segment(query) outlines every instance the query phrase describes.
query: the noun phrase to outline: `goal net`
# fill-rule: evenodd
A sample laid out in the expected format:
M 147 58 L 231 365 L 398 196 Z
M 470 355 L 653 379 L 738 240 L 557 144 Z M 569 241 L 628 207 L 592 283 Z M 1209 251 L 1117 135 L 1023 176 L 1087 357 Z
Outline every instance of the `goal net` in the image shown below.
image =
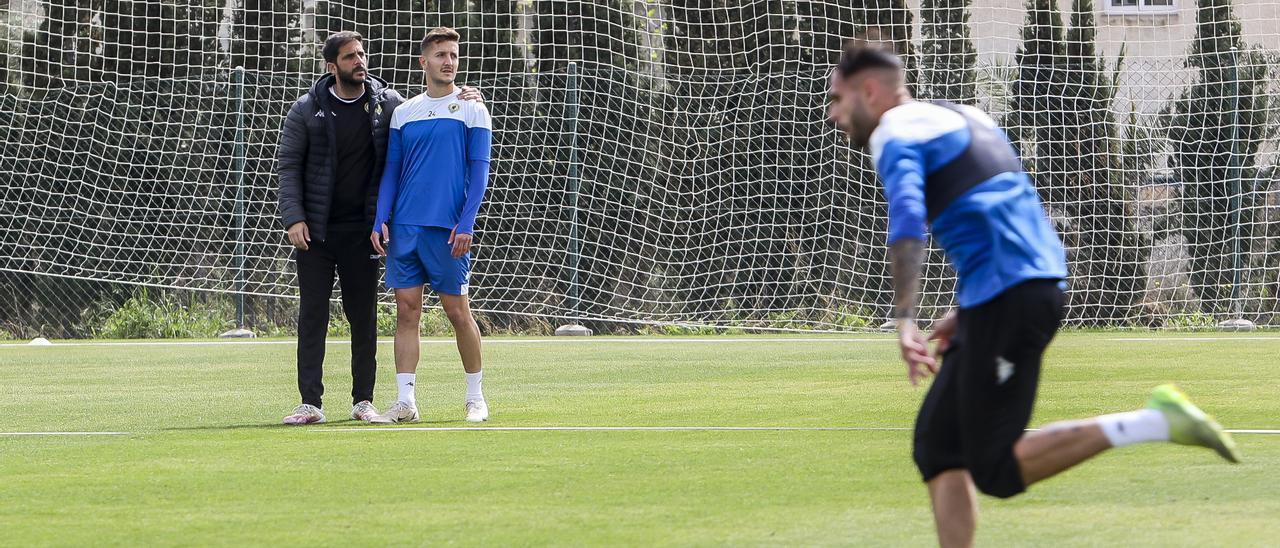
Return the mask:
M 908 60 L 912 90 L 918 97 L 971 103 L 987 110 L 1009 131 L 1067 245 L 1072 272 L 1069 321 L 1077 325 L 1198 327 L 1238 318 L 1275 326 L 1280 284 L 1280 196 L 1276 152 L 1280 0 L 1074 0 L 912 0 L 732 2 L 615 1 L 233 0 L 163 2 L 120 0 L 11 0 L 0 6 L 0 287 L 6 320 L 55 303 L 83 309 L 114 284 L 250 295 L 255 303 L 288 302 L 297 295 L 291 250 L 277 221 L 275 151 L 284 112 L 324 70 L 318 47 L 333 30 L 363 33 L 373 71 L 407 97 L 423 92 L 415 45 L 431 26 L 452 25 L 463 35 L 461 83 L 482 89 L 494 118 L 494 175 L 478 224 L 473 305 L 499 323 L 580 321 L 606 327 L 646 324 L 815 330 L 874 329 L 888 317 L 892 293 L 883 246 L 887 212 L 868 157 L 848 146 L 825 118 L 827 76 L 845 40 L 855 36 L 892 45 Z M 926 269 L 922 314 L 933 318 L 952 305 L 953 273 L 935 248 Z

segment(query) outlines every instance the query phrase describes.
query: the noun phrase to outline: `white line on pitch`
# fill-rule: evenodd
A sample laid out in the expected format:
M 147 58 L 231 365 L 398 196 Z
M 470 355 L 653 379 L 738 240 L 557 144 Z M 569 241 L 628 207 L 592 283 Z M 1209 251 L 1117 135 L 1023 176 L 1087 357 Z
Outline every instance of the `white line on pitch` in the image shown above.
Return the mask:
M 128 432 L 0 432 L 0 436 L 111 436 L 128 435 Z
M 322 428 L 310 430 L 312 432 L 351 432 L 382 431 L 387 432 L 426 431 L 443 431 L 447 432 L 458 431 L 909 431 L 913 429 L 904 427 L 772 427 L 768 426 L 754 427 L 712 426 L 548 426 L 544 427 L 376 427 L 354 428 Z
M 820 338 L 816 337 L 800 338 L 776 337 L 744 338 L 618 338 L 565 337 L 553 339 L 485 339 L 483 344 L 517 344 L 580 343 L 594 342 L 618 343 L 670 344 L 675 343 L 762 343 L 795 342 L 813 343 L 822 342 L 892 342 L 897 340 L 892 338 Z M 280 340 L 276 341 L 190 341 L 82 342 L 52 343 L 51 347 L 136 347 L 159 346 L 251 346 L 297 345 L 296 340 Z M 39 346 L 32 346 L 25 343 L 0 343 L 0 348 L 46 348 Z M 454 339 L 440 339 L 438 340 L 424 340 L 421 344 L 439 344 L 456 345 Z M 326 343 L 337 345 L 350 345 L 350 340 L 337 340 Z M 378 344 L 393 344 L 391 339 L 378 340 Z
M 1152 337 L 1148 338 L 1136 337 L 1125 337 L 1107 338 L 1103 340 L 1111 342 L 1156 342 L 1173 341 L 1184 342 L 1207 341 L 1280 341 L 1280 337 L 1251 336 L 1245 337 Z
M 332 432 L 429 432 L 436 431 L 445 432 L 468 431 L 848 431 L 852 432 L 863 431 L 913 431 L 908 427 L 772 427 L 768 426 L 752 427 L 717 426 L 547 426 L 543 427 L 373 427 L 351 428 L 320 428 L 308 430 L 315 433 Z M 1280 434 L 1280 429 L 1228 429 L 1227 432 L 1238 434 Z

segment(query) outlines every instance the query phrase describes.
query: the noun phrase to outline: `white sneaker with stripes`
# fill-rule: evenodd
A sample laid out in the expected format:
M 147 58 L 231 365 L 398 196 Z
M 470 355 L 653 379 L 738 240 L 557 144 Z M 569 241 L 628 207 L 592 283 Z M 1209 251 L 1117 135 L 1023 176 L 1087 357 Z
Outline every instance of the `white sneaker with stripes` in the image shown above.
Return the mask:
M 481 400 L 479 401 L 466 401 L 465 406 L 466 413 L 465 420 L 469 422 L 482 422 L 488 420 L 489 416 L 489 412 L 485 401 Z
M 370 422 L 381 423 L 411 422 L 419 420 L 419 413 L 416 404 L 400 401 L 396 401 L 386 412 L 373 418 Z

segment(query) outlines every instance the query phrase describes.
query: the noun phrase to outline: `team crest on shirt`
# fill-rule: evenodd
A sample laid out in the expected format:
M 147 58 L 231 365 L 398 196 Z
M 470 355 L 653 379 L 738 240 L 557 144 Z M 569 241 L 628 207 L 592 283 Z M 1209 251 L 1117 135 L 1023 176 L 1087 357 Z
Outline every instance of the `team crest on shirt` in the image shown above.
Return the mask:
M 448 105 L 448 109 L 450 113 L 456 113 L 460 108 L 460 104 L 456 103 L 452 103 Z
M 366 103 L 364 105 L 364 110 L 367 114 L 369 111 L 369 105 L 370 104 Z

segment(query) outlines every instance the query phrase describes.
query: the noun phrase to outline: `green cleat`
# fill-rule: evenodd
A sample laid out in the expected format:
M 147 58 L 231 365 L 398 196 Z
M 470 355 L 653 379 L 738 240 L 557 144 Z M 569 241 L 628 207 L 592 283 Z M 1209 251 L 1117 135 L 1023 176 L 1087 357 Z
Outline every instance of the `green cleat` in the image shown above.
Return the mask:
M 1179 444 L 1211 448 L 1228 461 L 1238 463 L 1240 458 L 1236 445 L 1230 436 L 1216 421 L 1190 402 L 1186 395 L 1173 385 L 1167 384 L 1155 388 L 1148 401 L 1147 408 L 1159 411 L 1165 416 L 1169 424 L 1170 441 Z

